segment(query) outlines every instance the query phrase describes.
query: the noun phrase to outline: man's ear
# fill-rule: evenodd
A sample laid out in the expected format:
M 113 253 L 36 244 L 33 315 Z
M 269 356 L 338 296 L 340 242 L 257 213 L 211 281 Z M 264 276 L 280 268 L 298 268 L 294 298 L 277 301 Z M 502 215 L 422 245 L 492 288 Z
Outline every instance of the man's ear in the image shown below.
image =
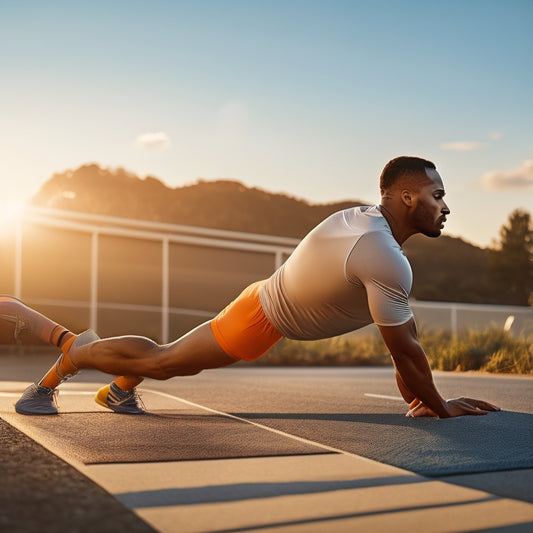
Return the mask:
M 411 191 L 405 189 L 401 191 L 401 198 L 404 204 L 410 207 L 413 205 L 413 199 Z

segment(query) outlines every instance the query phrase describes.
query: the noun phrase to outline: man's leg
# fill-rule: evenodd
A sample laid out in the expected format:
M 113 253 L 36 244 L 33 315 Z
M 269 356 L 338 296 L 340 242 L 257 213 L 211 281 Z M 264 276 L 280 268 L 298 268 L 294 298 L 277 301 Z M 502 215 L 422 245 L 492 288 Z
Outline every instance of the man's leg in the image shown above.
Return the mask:
M 138 376 L 147 377 L 160 380 L 165 380 L 175 376 L 186 376 L 196 374 L 205 369 L 224 367 L 237 361 L 227 355 L 217 342 L 212 332 L 209 322 L 206 322 L 172 343 L 164 345 L 160 345 L 145 337 L 131 336 L 124 336 L 104 339 L 82 346 L 71 348 L 69 355 L 73 364 L 78 368 L 91 368 L 115 375 Z
M 136 405 L 134 386 L 144 377 L 164 380 L 176 376 L 194 375 L 205 369 L 224 367 L 242 359 L 251 360 L 258 358 L 282 337 L 268 321 L 263 313 L 259 299 L 260 281 L 248 287 L 213 320 L 203 324 L 172 343 L 164 345 L 160 345 L 145 337 L 131 336 L 124 336 L 100 340 L 86 344 L 73 342 L 65 356 L 75 368 L 92 368 L 115 375 L 122 375 L 116 382 L 100 390 L 97 395 L 97 402 L 118 412 L 123 412 L 113 407 L 114 397 L 118 393 L 118 404 L 124 398 L 116 384 L 132 384 L 133 390 L 128 392 Z
M 75 341 L 76 335 L 63 326 L 57 323 L 26 305 L 18 299 L 8 295 L 0 295 L 0 339 L 1 343 L 33 344 L 44 343 L 64 350 Z M 69 365 L 61 365 L 59 360 L 53 367 L 54 371 L 49 373 L 52 377 L 52 381 L 57 380 L 53 387 L 34 384 L 27 388 L 15 407 L 17 411 L 27 414 L 57 414 L 57 407 L 55 395 L 52 389 L 61 381 L 60 375 L 69 375 L 74 369 Z
M 275 330 L 264 314 L 260 301 L 259 294 L 263 282 L 258 282 L 249 286 L 211 321 L 200 326 L 171 344 L 161 346 L 143 337 L 122 337 L 104 340 L 76 350 L 72 350 L 72 357 L 75 364 L 99 369 L 109 373 L 119 374 L 130 374 L 160 379 L 167 379 L 174 376 L 193 375 L 205 369 L 227 366 L 238 360 L 253 360 L 261 356 L 274 344 L 281 339 L 281 334 Z M 135 391 L 131 390 L 123 396 L 114 383 L 98 391 L 96 402 L 122 413 L 115 407 L 122 397 L 126 402 L 133 401 L 135 406 Z
M 81 366 L 92 366 L 111 373 L 122 373 L 131 372 L 135 374 L 160 379 L 166 379 L 173 376 L 193 375 L 204 369 L 226 366 L 238 360 L 253 360 L 259 357 L 282 337 L 275 329 L 263 313 L 258 293 L 263 282 L 258 282 L 249 286 L 211 321 L 199 327 L 171 344 L 160 346 L 145 338 L 139 337 L 122 337 L 106 340 L 72 352 L 75 363 Z M 120 378 L 111 384 L 99 390 L 96 398 L 96 402 L 119 412 L 143 412 L 137 404 L 136 393 L 134 389 L 135 379 Z M 119 389 L 130 384 L 133 389 L 125 392 Z
M 222 367 L 236 361 L 226 355 L 213 336 L 209 323 L 205 323 L 171 344 L 160 345 L 144 337 L 126 336 L 105 339 L 80 347 L 74 347 L 70 351 L 70 356 L 74 364 L 80 368 L 92 368 L 112 374 L 126 374 L 112 383 L 101 388 L 96 394 L 95 402 L 120 414 L 141 414 L 145 412 L 135 389 L 142 380 L 142 376 L 163 380 L 176 376 L 194 375 L 204 369 Z
M 16 405 L 17 411 L 26 414 L 57 414 L 57 407 L 54 389 L 64 380 L 77 373 L 77 369 L 71 362 L 68 356 L 69 350 L 78 337 L 68 329 L 29 307 L 21 301 L 9 295 L 0 295 L 0 343 L 9 344 L 24 344 L 29 345 L 43 343 L 60 348 L 63 353 L 38 384 L 33 384 L 26 390 L 21 399 Z M 114 383 L 123 390 L 132 389 L 142 382 L 142 378 L 128 376 L 117 378 Z M 87 335 L 77 342 L 93 341 L 97 336 Z
M 35 344 L 39 342 L 60 348 L 70 339 L 75 336 L 67 329 L 27 306 L 19 300 L 11 296 L 5 295 L 0 295 L 0 342 L 5 343 Z
M 160 345 L 145 337 L 125 336 L 110 338 L 79 345 L 73 342 L 63 356 L 76 371 L 85 368 L 96 369 L 106 373 L 122 376 L 118 381 L 125 380 L 138 384 L 145 377 L 162 380 L 177 376 L 194 375 L 205 369 L 226 366 L 237 361 L 225 353 L 214 338 L 209 323 L 205 323 L 174 342 L 166 345 Z M 138 406 L 135 391 L 127 391 L 129 395 L 123 396 L 113 383 L 99 390 L 95 401 L 118 412 L 137 414 L 143 413 L 142 407 Z M 120 410 L 124 400 L 131 400 L 124 410 Z M 49 373 L 57 374 L 54 366 Z M 38 414 L 28 413 L 18 409 L 22 414 Z

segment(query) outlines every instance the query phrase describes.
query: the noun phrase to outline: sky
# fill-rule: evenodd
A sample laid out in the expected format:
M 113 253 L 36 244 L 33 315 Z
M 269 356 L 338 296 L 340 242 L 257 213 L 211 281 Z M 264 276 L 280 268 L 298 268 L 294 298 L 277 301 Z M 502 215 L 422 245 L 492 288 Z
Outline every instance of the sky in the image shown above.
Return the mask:
M 444 232 L 480 246 L 490 246 L 514 208 L 533 210 L 533 1 L 529 0 L 174 0 L 39 1 L 0 0 L 0 209 L 4 216 L 31 196 L 54 174 L 94 162 L 105 168 L 123 168 L 141 177 L 153 175 L 172 188 L 202 180 L 228 179 L 318 203 L 350 199 L 379 204 L 378 176 L 389 159 L 401 155 L 416 155 L 433 160 L 443 178 L 451 214 Z

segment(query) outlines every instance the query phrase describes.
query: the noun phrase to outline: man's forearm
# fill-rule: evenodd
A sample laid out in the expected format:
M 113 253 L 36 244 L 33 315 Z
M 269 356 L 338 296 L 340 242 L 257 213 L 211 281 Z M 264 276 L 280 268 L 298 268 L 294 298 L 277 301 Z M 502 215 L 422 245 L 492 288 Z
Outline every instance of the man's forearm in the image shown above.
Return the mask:
M 408 355 L 400 354 L 392 354 L 396 367 L 401 379 L 413 396 L 419 400 L 432 410 L 441 418 L 445 418 L 449 416 L 445 401 L 438 392 L 434 384 L 430 367 L 423 351 L 420 346 L 420 352 L 416 354 L 412 353 Z
M 439 394 L 434 384 L 431 370 L 425 353 L 418 340 L 416 325 L 413 318 L 405 324 L 395 327 L 389 327 L 379 326 L 380 331 L 394 361 L 396 370 L 400 377 L 400 381 L 413 396 L 422 402 L 438 416 L 444 418 L 450 416 L 446 402 Z
M 393 358 L 396 368 L 398 385 L 405 400 L 413 402 L 418 401 L 419 405 L 410 405 L 412 416 L 437 416 L 444 418 L 467 415 L 476 415 L 485 414 L 489 411 L 496 411 L 500 408 L 482 400 L 477 400 L 469 398 L 458 398 L 446 401 L 439 394 L 434 384 L 431 369 L 425 353 L 419 342 L 414 318 L 399 326 L 378 326 L 385 342 Z
M 395 372 L 395 376 L 398 388 L 404 400 L 410 405 L 416 398 L 414 394 L 410 391 L 403 381 L 396 367 Z

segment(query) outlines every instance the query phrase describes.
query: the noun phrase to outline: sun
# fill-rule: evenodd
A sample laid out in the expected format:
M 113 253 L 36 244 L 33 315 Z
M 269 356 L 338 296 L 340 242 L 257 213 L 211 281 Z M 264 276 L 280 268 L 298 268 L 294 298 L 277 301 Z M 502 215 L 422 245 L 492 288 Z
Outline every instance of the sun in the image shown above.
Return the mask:
M 3 226 L 4 225 L 14 222 L 23 211 L 27 205 L 25 201 L 19 199 L 9 198 L 0 199 L 0 220 Z

